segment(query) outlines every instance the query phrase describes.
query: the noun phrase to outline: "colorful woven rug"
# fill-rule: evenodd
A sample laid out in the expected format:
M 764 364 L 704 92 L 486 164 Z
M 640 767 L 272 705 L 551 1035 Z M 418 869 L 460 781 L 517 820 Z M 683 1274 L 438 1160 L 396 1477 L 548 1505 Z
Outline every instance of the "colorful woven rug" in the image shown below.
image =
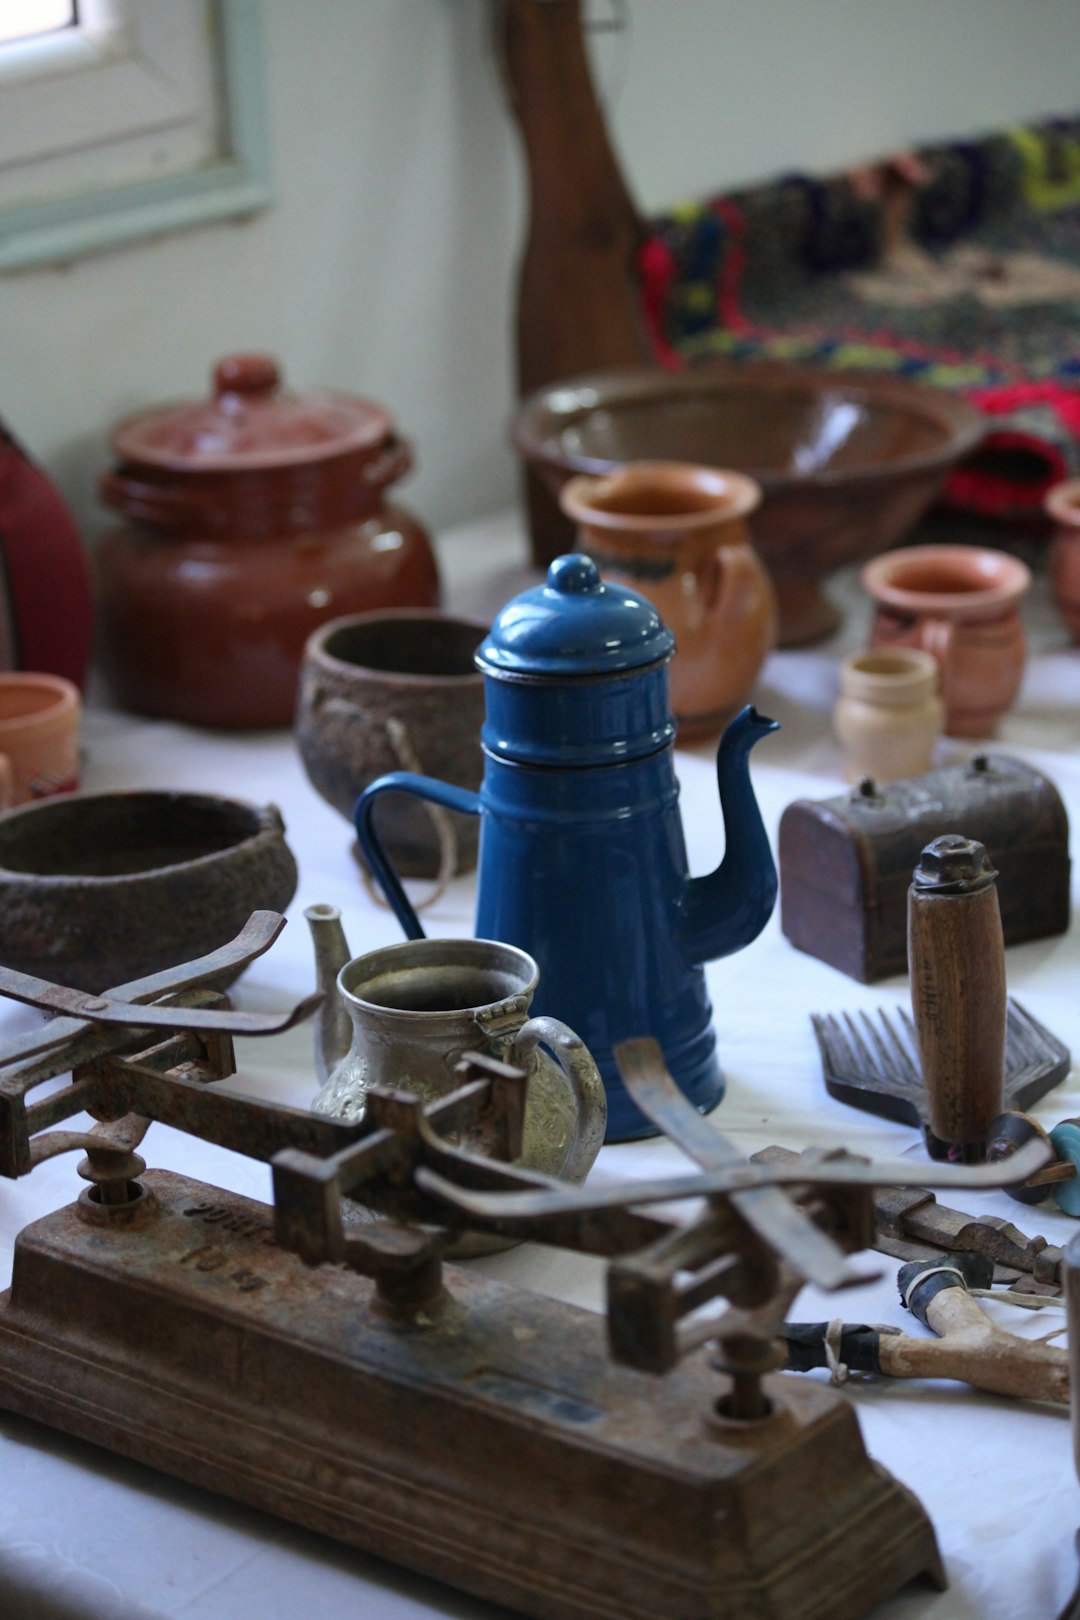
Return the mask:
M 789 360 L 839 369 L 886 370 L 966 394 L 993 420 L 984 447 L 954 474 L 946 496 L 961 509 L 999 518 L 1031 518 L 1051 484 L 1080 473 L 1080 122 L 1077 117 L 908 153 L 828 180 L 793 174 L 767 185 L 675 209 L 651 221 L 639 263 L 645 313 L 658 359 L 670 366 L 706 362 L 711 356 Z

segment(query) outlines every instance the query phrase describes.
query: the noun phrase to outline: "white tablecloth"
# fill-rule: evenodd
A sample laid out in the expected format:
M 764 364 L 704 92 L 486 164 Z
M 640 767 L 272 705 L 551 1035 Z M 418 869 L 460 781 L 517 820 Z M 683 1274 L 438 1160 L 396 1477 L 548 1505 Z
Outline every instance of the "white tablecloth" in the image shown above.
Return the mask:
M 451 1590 L 43 1428 L 0 1412 L 0 1615 L 6 1620 L 289 1620 L 361 1615 L 370 1620 L 452 1615 L 478 1620 L 501 1612 Z M 889 1620 L 1052 1620 L 1076 1581 L 1080 1503 L 1067 1414 L 978 1395 L 959 1385 L 853 1380 L 846 1387 L 872 1454 L 918 1494 L 933 1520 L 951 1583 L 945 1594 L 913 1586 L 875 1611 Z M 399 939 L 397 925 L 367 896 L 349 852 L 351 830 L 309 787 L 288 733 L 220 735 L 91 708 L 86 718 L 84 786 L 90 791 L 139 786 L 208 789 L 280 805 L 300 868 L 300 887 L 282 940 L 243 977 L 238 998 L 245 1005 L 273 1005 L 309 989 L 314 972 L 302 907 L 318 900 L 340 905 L 354 952 Z M 728 1091 L 713 1120 L 747 1153 L 774 1141 L 792 1147 L 841 1143 L 870 1154 L 911 1154 L 913 1181 L 925 1159 L 916 1131 L 849 1110 L 825 1094 L 809 1012 L 903 1004 L 905 980 L 865 988 L 787 944 L 776 916 L 753 946 L 707 970 Z M 868 611 L 852 578 L 836 587 L 851 607 L 844 628 L 824 647 L 773 654 L 753 696 L 783 727 L 753 753 L 752 776 L 771 832 L 791 799 L 841 791 L 841 759 L 829 728 L 840 654 L 864 640 Z M 1050 609 L 1043 578 L 1026 608 L 1032 654 L 1022 694 L 995 743 L 1051 774 L 1080 823 L 1080 661 Z M 493 612 L 529 579 L 518 520 L 504 513 L 446 535 L 440 545 L 449 605 Z M 1070 933 L 1008 951 L 1009 988 L 1075 1051 L 1080 1051 L 1080 934 Z M 487 1271 L 592 1307 L 602 1298 L 600 1262 L 529 1246 L 480 1262 Z M 270 1197 L 267 1168 L 155 1125 L 144 1149 L 148 1160 L 260 1198 Z M 261 1095 L 305 1102 L 312 1095 L 310 1027 L 271 1040 L 238 1044 L 242 1082 Z M 69 1155 L 48 1162 L 19 1183 L 0 1182 L 0 1281 L 6 1286 L 15 1234 L 28 1220 L 71 1201 L 81 1187 Z M 692 871 L 711 869 L 722 853 L 723 833 L 709 748 L 676 755 Z M 796 1319 L 889 1322 L 923 1333 L 896 1298 L 894 1262 L 868 1255 L 881 1279 L 835 1302 L 805 1290 L 791 1313 Z M 654 1141 L 604 1148 L 594 1174 L 605 1179 L 684 1171 L 688 1166 L 673 1147 Z M 1000 1194 L 941 1200 L 999 1214 L 1062 1245 L 1078 1229 L 1054 1210 L 1023 1208 Z M 426 916 L 428 932 L 470 932 L 473 884 L 462 878 Z M 1046 1125 L 1080 1113 L 1076 1073 L 1036 1110 Z M 1064 1319 L 995 1306 L 997 1317 L 1016 1331 L 1035 1336 Z M 13 1008 L 0 1014 L 0 1031 L 36 1016 Z M 939 762 L 966 757 L 973 748 L 946 741 Z

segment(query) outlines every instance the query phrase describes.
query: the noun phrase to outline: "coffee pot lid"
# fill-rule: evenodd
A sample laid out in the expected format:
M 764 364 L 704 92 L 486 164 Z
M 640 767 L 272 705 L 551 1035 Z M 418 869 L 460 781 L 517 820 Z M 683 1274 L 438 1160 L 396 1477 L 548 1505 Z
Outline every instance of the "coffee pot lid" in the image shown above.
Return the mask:
M 670 657 L 676 640 L 652 604 L 631 589 L 603 582 L 595 563 L 585 554 L 573 553 L 558 557 L 550 566 L 546 582 L 519 595 L 501 610 L 477 654 L 477 663 L 486 673 L 557 678 L 628 672 Z

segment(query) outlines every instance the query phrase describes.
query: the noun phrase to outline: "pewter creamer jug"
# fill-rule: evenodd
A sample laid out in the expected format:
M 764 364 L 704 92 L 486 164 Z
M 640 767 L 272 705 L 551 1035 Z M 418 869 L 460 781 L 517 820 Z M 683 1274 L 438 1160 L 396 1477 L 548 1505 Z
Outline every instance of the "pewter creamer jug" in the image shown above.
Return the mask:
M 544 584 L 515 598 L 501 611 L 476 657 L 485 679 L 484 778 L 480 794 L 401 771 L 372 782 L 356 804 L 355 820 L 360 846 L 408 938 L 424 932 L 381 846 L 371 813 L 382 794 L 402 791 L 481 818 L 476 934 L 519 946 L 535 957 L 542 971 L 536 1011 L 566 1018 L 594 1056 L 608 1092 L 608 1141 L 653 1134 L 654 1129 L 628 1097 L 616 1070 L 612 1047 L 626 1038 L 653 1035 L 682 1090 L 702 1111 L 712 1108 L 724 1092 L 702 964 L 752 942 L 770 917 L 778 890 L 775 865 L 749 779 L 749 750 L 777 724 L 746 707 L 730 724 L 717 751 L 717 771 L 726 831 L 725 859 L 712 875 L 690 879 L 679 811 L 667 677 L 675 640 L 651 604 L 633 591 L 603 583 L 592 560 L 574 553 L 555 560 Z

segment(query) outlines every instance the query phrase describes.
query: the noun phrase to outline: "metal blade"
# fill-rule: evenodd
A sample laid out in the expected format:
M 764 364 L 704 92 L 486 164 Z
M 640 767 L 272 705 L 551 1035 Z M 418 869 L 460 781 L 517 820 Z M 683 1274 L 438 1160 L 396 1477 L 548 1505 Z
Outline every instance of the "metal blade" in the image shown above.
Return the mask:
M 599 1210 L 621 1207 L 636 1207 L 706 1196 L 727 1196 L 800 1185 L 889 1187 L 913 1185 L 911 1161 L 868 1161 L 848 1156 L 808 1161 L 799 1156 L 794 1163 L 758 1165 L 746 1161 L 696 1175 L 618 1184 L 595 1189 L 492 1193 L 466 1191 L 440 1179 L 438 1194 L 464 1214 L 524 1221 L 566 1210 Z M 949 1189 L 990 1190 L 1024 1182 L 1049 1160 L 1045 1144 L 1033 1140 L 1007 1159 L 994 1164 L 954 1165 L 928 1160 L 919 1184 Z
M 633 1101 L 671 1140 L 706 1170 L 713 1171 L 743 1165 L 746 1161 L 736 1148 L 701 1116 L 678 1087 L 667 1068 L 658 1042 L 650 1038 L 622 1042 L 614 1049 L 615 1063 Z M 735 1194 L 730 1200 L 739 1214 L 799 1276 L 824 1288 L 834 1288 L 844 1281 L 849 1269 L 845 1253 L 776 1187 L 762 1185 L 749 1192 Z

